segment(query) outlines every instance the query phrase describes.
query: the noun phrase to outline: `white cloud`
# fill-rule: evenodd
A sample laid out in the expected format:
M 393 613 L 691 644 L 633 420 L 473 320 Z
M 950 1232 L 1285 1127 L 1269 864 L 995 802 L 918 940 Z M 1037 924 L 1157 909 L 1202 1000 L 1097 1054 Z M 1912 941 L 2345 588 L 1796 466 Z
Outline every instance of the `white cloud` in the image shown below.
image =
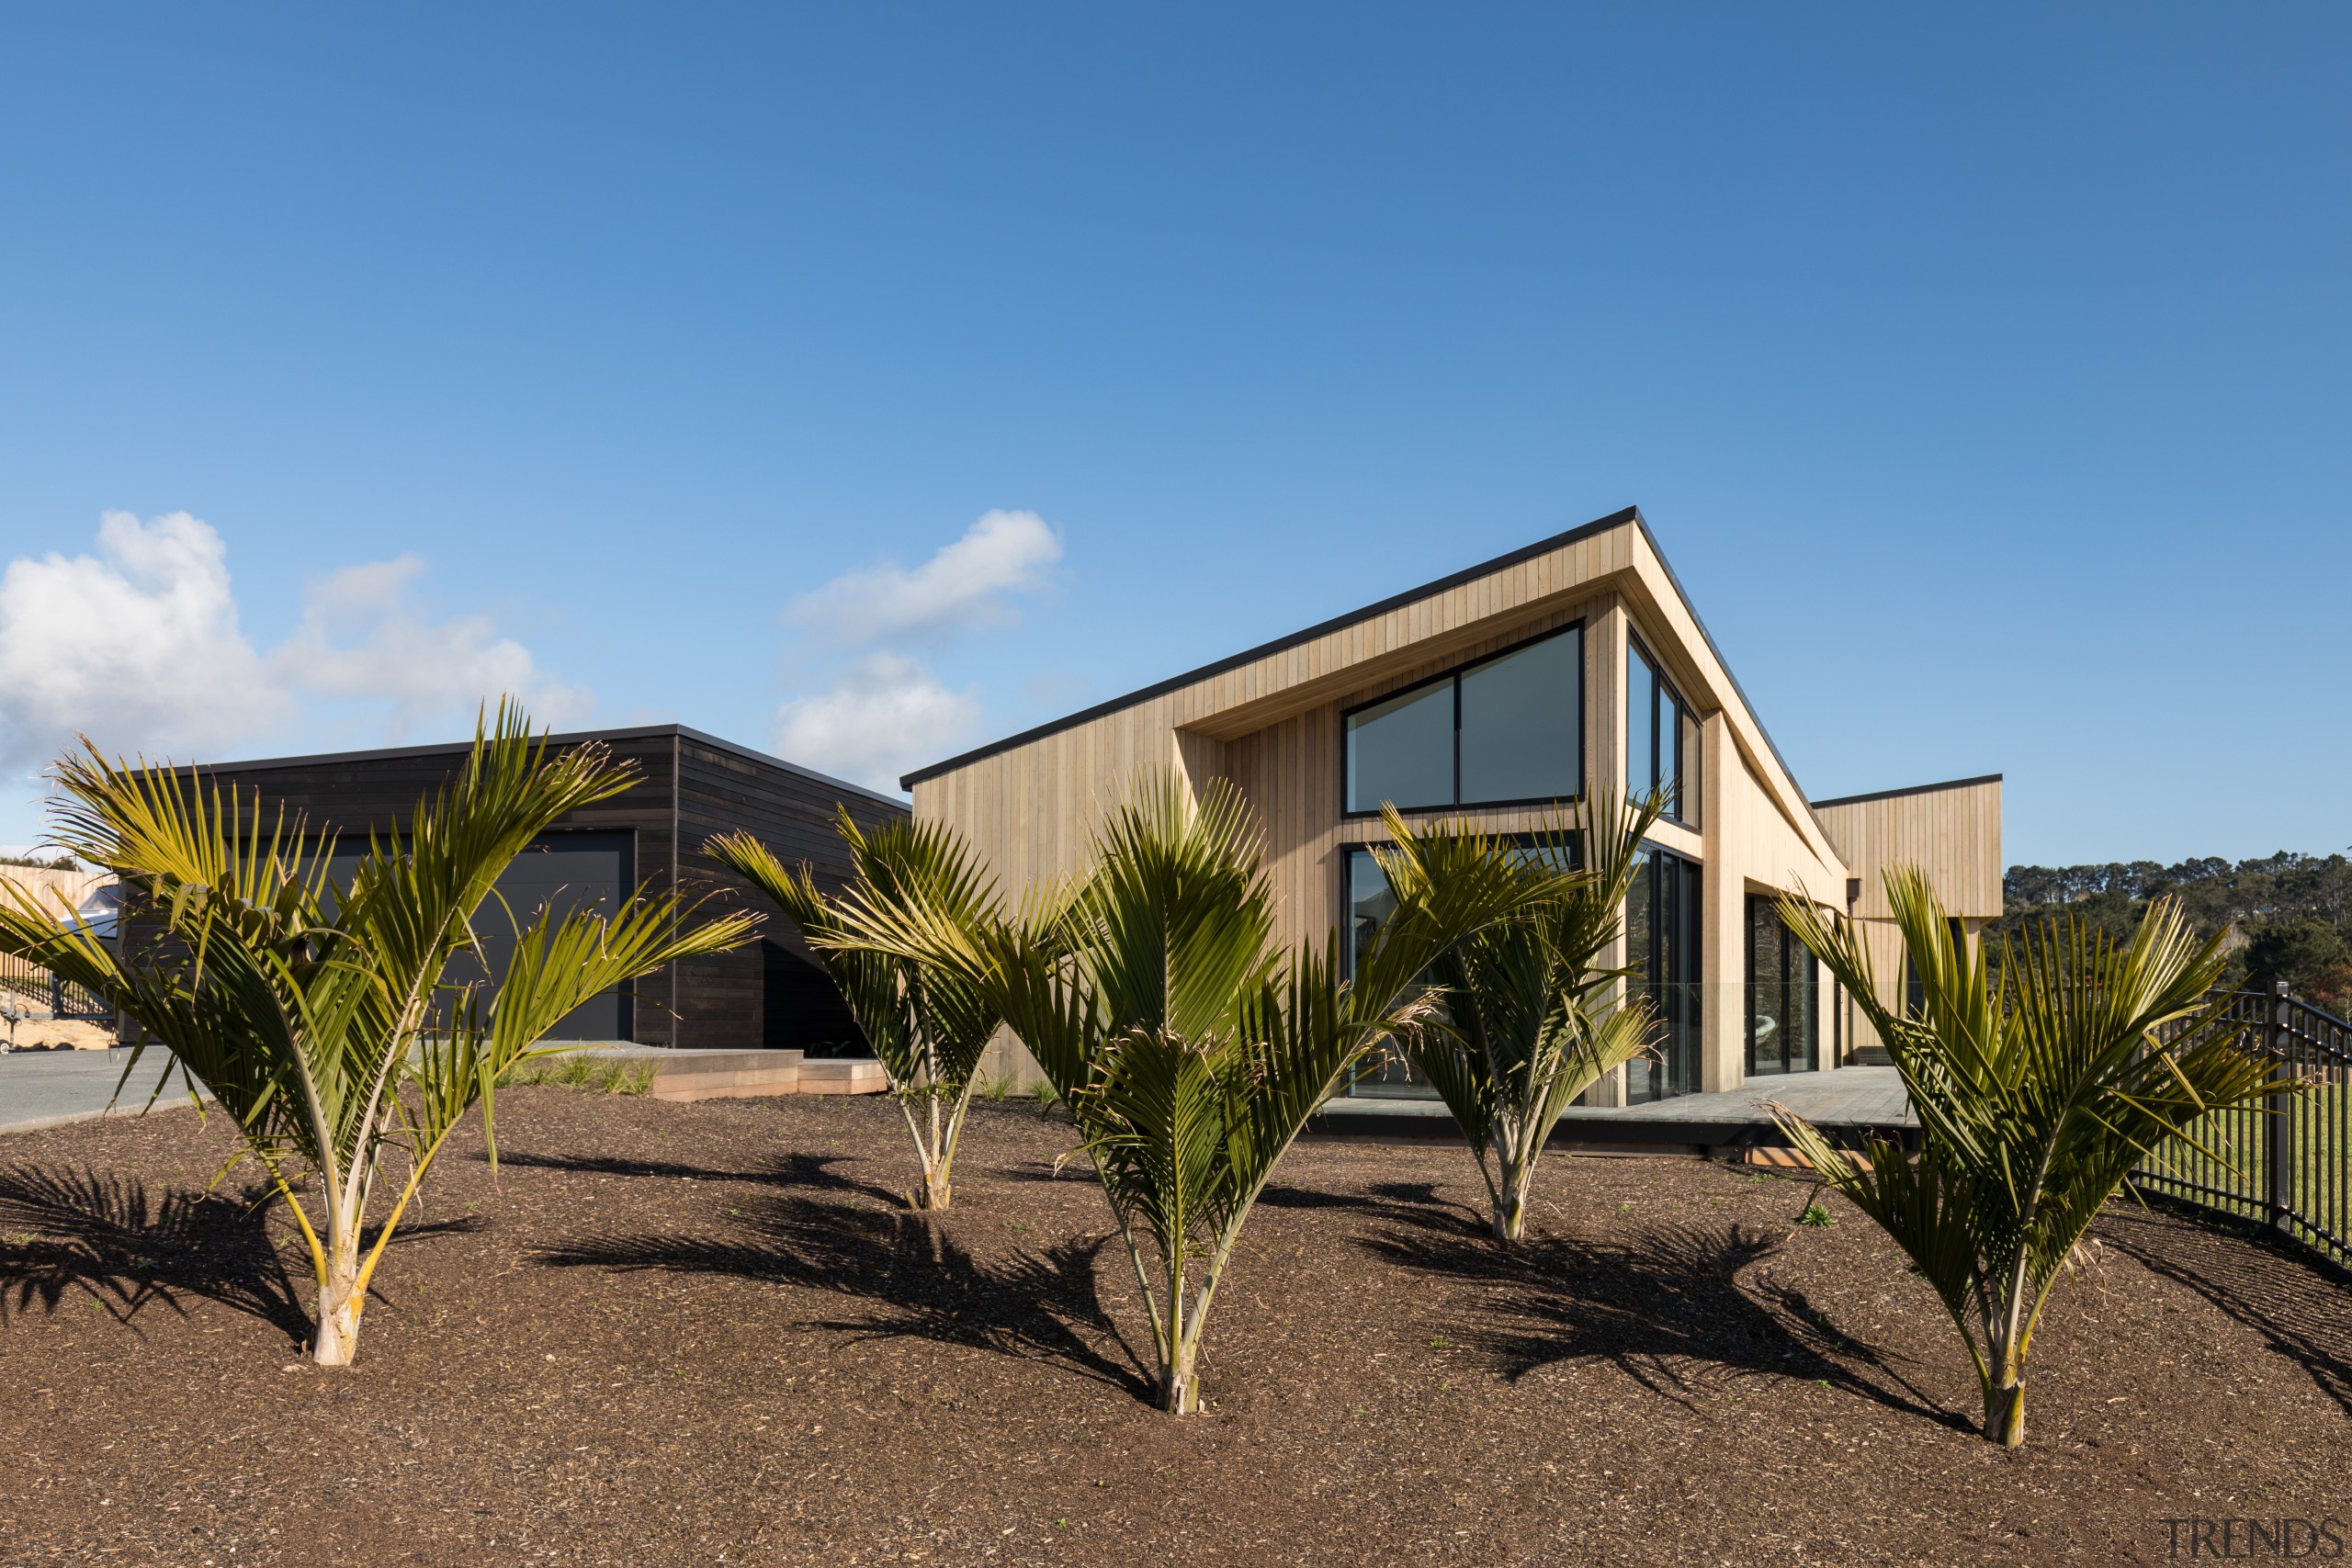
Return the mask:
M 560 728 L 584 717 L 594 701 L 588 693 L 550 681 L 523 644 L 497 636 L 487 618 L 472 615 L 431 622 L 411 603 L 409 587 L 426 569 L 421 558 L 412 556 L 345 568 L 308 584 L 300 628 L 270 657 L 271 667 L 288 684 L 334 698 L 390 706 L 390 739 L 403 739 L 421 724 L 436 723 L 444 729 L 469 720 L 482 701 L 509 694 L 522 698 L 536 723 Z
M 881 790 L 897 791 L 901 773 L 960 749 L 976 735 L 982 708 L 976 693 L 948 690 L 917 659 L 885 650 L 867 655 L 839 673 L 824 694 L 788 701 L 778 711 L 774 741 L 777 753 L 790 760 Z
M 1046 587 L 1063 547 L 1054 529 L 1033 512 L 989 510 L 911 572 L 891 563 L 842 575 L 787 604 L 784 619 L 802 635 L 787 666 L 797 673 L 833 667 L 822 691 L 785 702 L 776 714 L 772 743 L 780 755 L 882 790 L 896 791 L 901 774 L 971 744 L 983 724 L 983 705 L 978 689 L 951 690 L 906 649 L 1013 619 L 1012 597 Z
M 1034 512 L 990 510 L 911 573 L 893 564 L 845 574 L 790 602 L 785 612 L 787 622 L 818 637 L 862 647 L 896 639 L 921 640 L 1012 618 L 1006 597 L 1044 587 L 1050 567 L 1061 558 L 1062 545 L 1055 531 Z
M 458 734 L 481 700 L 511 692 L 524 697 L 537 721 L 560 725 L 586 716 L 590 694 L 552 681 L 525 648 L 475 615 L 433 623 L 411 604 L 409 589 L 424 566 L 414 557 L 345 569 L 310 585 L 300 626 L 284 645 L 264 656 L 242 632 L 222 536 L 206 523 L 179 512 L 149 520 L 109 511 L 100 524 L 97 556 L 18 558 L 0 576 L 0 776 L 22 776 L 57 755 L 82 731 L 108 751 L 199 761 L 269 736 L 290 735 L 321 706 L 361 710 L 392 740 L 425 721 Z
M 230 747 L 289 723 L 296 705 L 240 629 L 223 541 L 212 527 L 183 512 L 143 522 L 128 513 L 107 512 L 101 520 L 97 556 L 18 558 L 0 576 L 0 772 L 20 775 L 59 754 L 83 731 L 109 750 L 192 754 Z

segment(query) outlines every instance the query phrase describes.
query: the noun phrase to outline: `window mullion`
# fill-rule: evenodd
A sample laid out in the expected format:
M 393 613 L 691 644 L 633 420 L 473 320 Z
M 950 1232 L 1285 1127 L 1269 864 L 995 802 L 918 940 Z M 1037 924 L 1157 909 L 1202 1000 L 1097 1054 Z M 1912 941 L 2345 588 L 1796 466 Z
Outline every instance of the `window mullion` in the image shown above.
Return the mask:
M 1462 804 L 1462 677 L 1458 671 L 1452 679 L 1453 705 L 1453 804 L 1458 809 Z

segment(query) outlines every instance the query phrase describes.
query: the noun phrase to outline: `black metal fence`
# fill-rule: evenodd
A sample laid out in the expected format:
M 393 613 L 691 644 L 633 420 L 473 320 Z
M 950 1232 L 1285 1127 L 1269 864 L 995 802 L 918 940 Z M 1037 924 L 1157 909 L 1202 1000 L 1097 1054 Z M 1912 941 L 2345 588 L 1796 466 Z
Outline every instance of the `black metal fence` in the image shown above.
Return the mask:
M 114 1010 L 98 997 L 20 957 L 0 953 L 0 1008 L 11 1008 L 22 1013 L 42 1013 L 62 1020 L 111 1021 Z
M 2289 996 L 2282 983 L 2273 993 L 2233 993 L 2229 999 L 2227 1025 L 2245 1029 L 2246 1043 L 2270 1055 L 2282 1076 L 2301 1080 L 2302 1091 L 2207 1117 L 2193 1130 L 2196 1145 L 2178 1139 L 2160 1146 L 2133 1174 L 2135 1186 L 2237 1218 L 2269 1226 L 2336 1261 L 2352 1263 L 2352 1024 Z

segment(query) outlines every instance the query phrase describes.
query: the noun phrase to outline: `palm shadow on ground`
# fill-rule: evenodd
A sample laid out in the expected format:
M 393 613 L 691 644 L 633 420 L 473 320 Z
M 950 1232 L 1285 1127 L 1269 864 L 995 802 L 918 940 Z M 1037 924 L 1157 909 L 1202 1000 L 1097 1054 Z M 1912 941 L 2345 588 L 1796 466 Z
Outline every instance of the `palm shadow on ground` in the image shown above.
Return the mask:
M 885 1207 L 786 1193 L 760 1195 L 724 1216 L 724 1230 L 709 1234 L 592 1235 L 541 1252 L 537 1260 L 546 1266 L 732 1276 L 827 1292 L 864 1304 L 869 1309 L 856 1316 L 818 1321 L 811 1325 L 872 1338 L 917 1337 L 1057 1364 L 1148 1401 L 1152 1389 L 1145 1370 L 1108 1314 L 1097 1291 L 1096 1262 L 1109 1236 L 1079 1237 L 984 1260 L 956 1240 L 954 1213 L 933 1217 L 909 1211 L 882 1192 Z M 853 1183 L 853 1190 L 872 1197 L 877 1190 Z M 1117 1359 L 1100 1347 L 1116 1346 Z
M 2186 1286 L 2230 1317 L 2260 1330 L 2273 1350 L 2297 1363 L 2340 1409 L 2352 1414 L 2352 1295 L 2346 1272 L 2290 1242 L 2251 1225 L 2235 1228 L 2208 1213 L 2194 1219 L 2165 1208 L 2143 1209 L 2113 1203 L 2099 1219 L 2098 1238 L 2158 1275 Z
M 709 1183 L 740 1182 L 786 1190 L 814 1189 L 858 1194 L 888 1203 L 899 1201 L 903 1195 L 831 1168 L 854 1156 L 790 1152 L 764 1161 L 752 1170 L 731 1170 L 676 1162 L 615 1157 L 580 1156 L 501 1151 L 499 1167 L 663 1179 L 684 1179 Z M 487 1162 L 487 1154 L 475 1156 Z
M 68 1293 L 79 1293 L 135 1331 L 138 1314 L 153 1306 L 185 1316 L 191 1301 L 210 1301 L 272 1324 L 298 1345 L 307 1343 L 315 1326 L 307 1301 L 312 1282 L 288 1275 L 280 1247 L 292 1227 L 274 1224 L 275 1196 L 260 1184 L 229 1194 L 156 1186 L 112 1175 L 19 1166 L 0 1170 L 0 1313 L 54 1312 Z M 479 1230 L 483 1222 L 469 1216 L 432 1223 L 411 1221 L 398 1231 L 388 1252 L 434 1237 Z M 362 1234 L 362 1249 L 373 1246 L 379 1233 L 371 1224 Z
M 312 1328 L 271 1235 L 264 1193 L 256 1189 L 233 1195 L 148 1186 L 119 1176 L 17 1166 L 0 1171 L 0 1311 L 56 1310 L 67 1294 L 81 1293 L 127 1325 L 153 1305 L 184 1315 L 191 1300 L 213 1301 L 271 1323 L 299 1343 Z
M 1458 1344 L 1514 1381 L 1555 1364 L 1598 1360 L 1613 1365 L 1647 1389 L 1690 1407 L 1742 1379 L 1769 1378 L 1815 1382 L 1966 1432 L 1973 1424 L 1915 1384 L 1898 1364 L 1904 1359 L 1844 1336 L 1802 1292 L 1769 1278 L 1761 1267 L 1781 1251 L 1781 1238 L 1738 1224 L 1648 1226 L 1606 1240 L 1534 1231 L 1519 1244 L 1500 1244 L 1464 1219 L 1459 1204 L 1430 1204 L 1410 1229 L 1360 1236 L 1357 1245 L 1396 1266 L 1484 1286 L 1487 1306 L 1481 1327 L 1446 1326 Z M 1406 1217 L 1410 1205 L 1397 1203 L 1390 1217 Z

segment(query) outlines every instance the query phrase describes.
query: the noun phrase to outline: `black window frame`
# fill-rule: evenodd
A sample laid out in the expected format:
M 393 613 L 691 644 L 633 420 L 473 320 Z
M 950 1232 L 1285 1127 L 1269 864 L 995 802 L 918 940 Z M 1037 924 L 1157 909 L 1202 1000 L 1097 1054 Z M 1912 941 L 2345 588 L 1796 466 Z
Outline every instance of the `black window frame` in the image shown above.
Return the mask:
M 1579 618 L 1425 678 L 1344 707 L 1339 716 L 1341 767 L 1338 771 L 1341 820 L 1377 819 L 1382 807 L 1350 808 L 1351 763 L 1348 745 L 1348 721 L 1355 715 L 1442 682 L 1452 682 L 1453 799 L 1450 803 L 1397 807 L 1408 816 L 1474 809 L 1505 809 L 1573 804 L 1585 798 L 1590 756 L 1587 737 L 1589 704 L 1587 700 L 1588 651 L 1584 638 L 1586 620 Z M 1465 802 L 1462 797 L 1462 679 L 1478 669 L 1551 640 L 1572 636 L 1577 638 L 1577 715 L 1574 771 L 1578 788 L 1572 794 Z
M 1352 982 L 1356 959 L 1356 934 L 1353 924 L 1353 874 L 1357 855 L 1373 861 L 1372 851 L 1383 846 L 1376 842 L 1358 841 L 1340 844 L 1336 859 L 1341 919 L 1334 923 L 1339 932 L 1339 956 L 1340 979 Z M 1517 848 L 1532 848 L 1555 836 L 1533 829 L 1496 836 Z M 1384 1074 L 1397 1070 L 1402 1076 L 1383 1081 L 1425 1088 L 1409 1063 L 1399 1060 L 1395 1069 L 1384 1064 L 1374 1069 Z M 1573 829 L 1566 834 L 1570 870 L 1583 870 L 1583 837 Z M 1359 1085 L 1363 1076 L 1363 1064 L 1351 1069 L 1343 1095 L 1351 1098 L 1359 1097 Z M 1437 1097 L 1434 1088 L 1422 1094 L 1408 1087 L 1406 1091 L 1378 1098 L 1430 1099 Z M 1391 1046 L 1375 1055 L 1393 1057 L 1396 1049 Z
M 1630 652 L 1640 658 L 1651 674 L 1649 756 L 1656 770 L 1669 741 L 1676 767 L 1668 806 L 1660 819 L 1698 831 L 1698 813 L 1685 811 L 1686 801 L 1694 801 L 1698 792 L 1693 776 L 1700 759 L 1683 754 L 1681 720 L 1688 719 L 1694 732 L 1702 737 L 1703 728 L 1696 709 L 1686 700 L 1643 638 L 1629 628 L 1627 638 Z M 1640 786 L 1629 775 L 1624 783 L 1629 799 L 1658 785 L 1656 778 Z M 1670 702 L 1678 720 L 1670 728 L 1661 723 L 1661 708 Z M 1630 686 L 1630 662 L 1625 673 Z
M 1629 1078 L 1629 1103 L 1648 1103 L 1703 1091 L 1704 1066 L 1705 980 L 1704 881 L 1708 872 L 1704 862 L 1654 840 L 1644 840 L 1640 850 L 1645 861 L 1635 874 L 1649 906 L 1648 941 L 1643 953 L 1633 952 L 1631 910 L 1625 915 L 1629 994 L 1645 992 L 1652 999 L 1664 1032 L 1656 1043 L 1660 1055 L 1649 1068 L 1647 1091 L 1635 1100 Z M 1687 978 L 1670 978 L 1659 973 L 1669 956 Z M 1672 908 L 1668 924 L 1669 882 Z
M 1352 925 L 1353 872 L 1356 855 L 1371 859 L 1371 852 L 1385 845 L 1374 841 L 1351 841 L 1338 845 L 1337 864 L 1340 920 L 1334 923 L 1340 928 L 1340 978 L 1351 981 L 1354 976 L 1355 946 Z M 1515 848 L 1531 849 L 1555 836 L 1534 829 L 1492 835 Z M 1566 836 L 1571 872 L 1583 869 L 1582 833 L 1570 829 Z
M 1914 1020 L 1924 1017 L 1925 991 L 1924 982 L 1906 943 L 1904 953 L 1904 1017 Z M 1954 950 L 1965 956 L 1967 937 L 1964 923 L 1961 917 L 1946 916 L 1946 929 Z
M 1775 894 L 1747 893 L 1743 935 L 1746 999 L 1743 1032 L 1746 1072 L 1753 1077 L 1820 1071 L 1823 1066 L 1821 1033 L 1821 968 L 1816 955 L 1779 919 Z M 1760 982 L 1780 986 L 1784 1001 L 1779 1052 L 1781 1066 L 1769 1069 L 1758 1065 L 1757 1029 Z M 1794 1066 L 1785 1001 L 1793 985 L 1812 987 L 1814 1001 L 1805 1011 L 1811 1035 L 1804 1055 L 1807 1066 Z M 1769 913 L 1781 931 L 1781 974 L 1775 978 L 1758 975 L 1756 936 L 1758 913 Z M 1791 973 L 1793 965 L 1803 973 Z

